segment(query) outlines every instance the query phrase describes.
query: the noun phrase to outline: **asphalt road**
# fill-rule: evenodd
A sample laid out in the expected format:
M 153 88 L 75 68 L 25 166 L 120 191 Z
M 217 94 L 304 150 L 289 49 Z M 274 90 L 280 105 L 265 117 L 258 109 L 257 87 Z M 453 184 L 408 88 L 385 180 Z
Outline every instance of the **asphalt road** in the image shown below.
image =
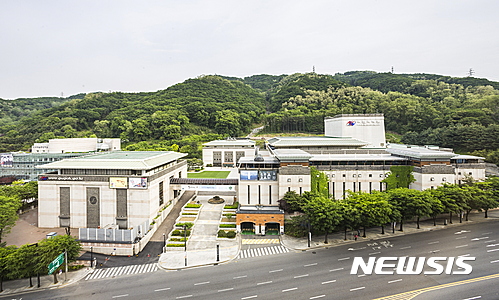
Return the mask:
M 18 297 L 12 296 L 3 299 L 112 299 L 286 299 L 374 299 L 426 288 L 425 292 L 401 295 L 389 299 L 495 299 L 499 299 L 499 275 L 493 275 L 499 273 L 499 219 L 488 222 L 464 225 L 443 230 L 432 231 L 372 241 L 362 239 L 355 244 L 298 252 L 294 251 L 282 254 L 241 259 L 222 265 L 167 272 L 162 271 L 97 280 L 81 281 L 65 288 L 28 293 Z M 398 257 L 406 256 L 415 257 L 476 257 L 475 261 L 467 262 L 474 269 L 470 275 L 443 274 L 439 275 L 366 275 L 361 271 L 354 275 L 350 274 L 353 258 L 358 257 L 368 258 L 381 256 Z M 460 271 L 455 265 L 452 271 Z M 434 270 L 426 266 L 424 270 Z

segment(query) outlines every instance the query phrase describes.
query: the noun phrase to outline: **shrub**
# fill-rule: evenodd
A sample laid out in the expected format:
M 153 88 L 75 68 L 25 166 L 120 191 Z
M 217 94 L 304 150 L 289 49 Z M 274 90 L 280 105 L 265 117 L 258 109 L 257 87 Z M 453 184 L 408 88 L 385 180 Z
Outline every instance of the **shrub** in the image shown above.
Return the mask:
M 167 246 L 168 247 L 185 247 L 185 244 L 172 243 L 168 243 Z
M 184 236 L 184 231 L 182 230 L 174 230 L 171 235 L 174 236 Z M 186 236 L 190 236 L 191 231 L 189 230 L 186 231 Z
M 219 227 L 222 228 L 236 228 L 236 224 L 220 224 Z
M 201 204 L 197 204 L 189 203 L 185 205 L 185 208 L 200 208 L 201 206 Z
M 191 222 L 186 222 L 182 223 L 178 223 L 174 226 L 181 227 L 183 227 L 184 225 L 188 228 L 186 229 L 190 229 L 192 228 L 194 224 Z
M 226 235 L 228 239 L 229 238 L 235 238 L 236 236 L 236 232 L 234 231 L 228 231 Z
M 182 236 L 182 238 L 170 238 L 169 241 L 176 242 L 184 242 L 188 239 L 186 238 L 185 240 Z
M 226 237 L 226 232 L 223 230 L 219 230 L 218 233 L 217 237 L 218 236 L 220 238 Z
M 198 215 L 198 213 L 184 213 L 183 211 L 182 215 Z
M 232 205 L 226 205 L 225 204 L 224 209 L 238 209 L 238 202 L 236 202 Z

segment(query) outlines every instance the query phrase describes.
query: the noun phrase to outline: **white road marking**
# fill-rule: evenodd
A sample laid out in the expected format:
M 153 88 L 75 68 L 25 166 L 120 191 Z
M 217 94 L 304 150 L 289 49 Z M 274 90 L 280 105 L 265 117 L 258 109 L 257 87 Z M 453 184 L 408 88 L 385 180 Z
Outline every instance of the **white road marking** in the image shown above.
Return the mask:
M 428 245 L 432 244 L 436 244 L 440 242 L 439 241 L 435 241 L 433 242 L 429 242 Z
M 338 259 L 338 261 L 347 260 L 351 258 L 349 257 L 344 257 L 346 258 L 342 258 Z
M 283 269 L 277 269 L 279 270 L 274 270 L 268 272 L 271 273 L 283 271 Z
M 161 288 L 163 289 L 159 289 L 153 290 L 156 292 L 168 290 L 171 288 Z
M 310 264 L 304 265 L 304 267 L 313 266 L 317 265 L 319 263 L 314 263 Z
M 482 235 L 492 234 L 494 232 L 485 232 L 487 233 L 482 233 Z
M 325 295 L 321 295 L 317 296 L 311 297 L 308 299 L 316 299 L 325 297 Z
M 184 296 L 179 296 L 175 298 L 177 299 L 188 298 L 194 296 L 192 295 L 186 295 Z
M 476 241 L 484 239 L 488 239 L 490 237 L 483 237 L 479 238 L 474 238 L 470 240 L 472 241 Z
M 208 284 L 211 282 L 208 281 L 206 282 L 195 283 L 194 285 L 201 285 Z
M 218 292 L 222 292 L 232 290 L 235 288 L 228 288 L 226 289 L 218 290 Z
M 462 255 L 457 256 L 459 257 L 463 257 L 470 256 L 470 254 L 466 254 Z
M 430 253 L 436 253 L 441 251 L 439 250 L 434 250 L 432 251 L 428 252 Z
M 252 295 L 254 296 L 250 296 L 241 298 L 241 300 L 244 300 L 253 298 L 257 298 L 257 295 Z
M 496 242 L 496 240 L 489 240 L 487 241 L 483 242 L 486 243 Z
M 389 285 L 391 283 L 399 282 L 403 280 L 402 279 L 398 279 L 396 280 L 388 281 Z
M 123 295 L 118 295 L 111 297 L 113 298 L 117 298 L 126 297 L 130 295 L 128 294 L 121 294 Z
M 455 246 L 455 248 L 467 247 L 469 245 L 461 245 L 459 246 Z
M 475 296 L 475 297 L 464 299 L 462 300 L 473 300 L 482 298 L 482 296 Z
M 363 277 L 368 275 L 366 274 L 360 274 L 362 275 L 358 275 L 358 277 Z
M 369 253 L 369 255 L 375 255 L 380 253 L 382 253 L 378 251 L 378 252 Z
M 490 249 L 492 250 L 487 250 L 487 252 L 490 252 L 499 251 L 499 249 Z
M 499 246 L 499 244 L 489 244 L 491 245 L 487 245 L 486 247 L 490 247 Z
M 499 262 L 499 260 L 494 260 L 496 261 L 492 261 L 489 263 L 494 263 Z
M 333 280 L 329 281 L 323 282 L 320 284 L 327 284 L 336 282 L 336 280 Z
M 343 270 L 345 268 L 336 268 L 338 269 L 334 269 L 330 270 L 330 272 L 339 271 L 339 270 Z
M 310 275 L 308 274 L 304 274 L 306 275 L 302 275 L 294 276 L 295 279 L 298 278 L 306 277 Z
M 468 237 L 465 236 L 460 237 L 454 238 L 457 239 L 463 239 Z
M 411 248 L 413 246 L 406 246 L 408 247 L 404 247 L 400 248 L 400 250 L 407 249 Z
M 363 289 L 366 287 L 360 287 L 356 288 L 350 289 L 350 291 L 354 291 Z
M 267 281 L 265 282 L 257 283 L 257 285 L 260 285 L 272 283 L 272 281 Z
M 246 278 L 247 276 L 248 275 L 243 275 L 241 276 L 233 277 L 233 279 L 235 279 Z
M 295 287 L 294 288 L 290 288 L 288 289 L 282 290 L 282 292 L 286 292 L 296 290 L 299 288 Z

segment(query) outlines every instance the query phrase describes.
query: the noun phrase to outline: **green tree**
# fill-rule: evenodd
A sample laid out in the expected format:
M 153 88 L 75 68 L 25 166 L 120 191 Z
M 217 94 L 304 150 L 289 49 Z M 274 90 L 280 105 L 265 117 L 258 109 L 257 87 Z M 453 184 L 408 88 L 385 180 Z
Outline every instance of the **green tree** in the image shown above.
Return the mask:
M 0 195 L 0 247 L 3 247 L 2 239 L 9 233 L 11 229 L 15 224 L 18 218 L 17 210 L 21 207 L 21 203 L 19 199 L 15 197 L 9 197 Z
M 352 206 L 359 215 L 360 213 L 360 224 L 364 229 L 363 237 L 366 237 L 366 227 L 378 226 L 382 226 L 382 234 L 384 234 L 384 225 L 390 221 L 390 216 L 392 213 L 392 208 L 388 201 L 388 197 L 386 193 L 375 191 L 372 193 L 366 193 L 362 192 L 350 193 L 345 202 Z
M 68 263 L 75 261 L 79 256 L 79 254 L 82 248 L 80 242 L 76 240 L 71 236 L 67 235 L 59 235 L 49 239 L 45 239 L 39 242 L 39 246 L 37 247 L 38 255 L 35 261 L 36 264 L 35 271 L 44 274 L 48 273 L 48 265 L 59 255 L 65 251 L 67 252 Z M 54 279 L 54 283 L 57 283 L 57 270 L 53 273 Z M 62 269 L 61 265 L 58 269 Z
M 307 215 L 313 228 L 324 233 L 325 235 L 325 239 L 324 243 L 328 244 L 328 234 L 332 232 L 337 226 L 341 224 L 342 220 L 342 216 L 340 213 L 340 207 L 337 201 L 331 199 L 320 195 L 314 194 L 310 194 L 309 200 L 304 204 L 303 209 Z
M 388 190 L 392 189 L 401 188 L 409 188 L 410 184 L 416 181 L 412 173 L 414 166 L 391 166 L 389 176 L 385 178 L 382 182 L 386 183 Z
M 289 213 L 291 213 L 297 211 L 303 212 L 303 207 L 302 207 L 305 203 L 305 199 L 298 194 L 294 191 L 289 191 L 287 192 L 286 192 L 282 199 L 278 201 L 279 203 L 279 207 L 285 211 Z

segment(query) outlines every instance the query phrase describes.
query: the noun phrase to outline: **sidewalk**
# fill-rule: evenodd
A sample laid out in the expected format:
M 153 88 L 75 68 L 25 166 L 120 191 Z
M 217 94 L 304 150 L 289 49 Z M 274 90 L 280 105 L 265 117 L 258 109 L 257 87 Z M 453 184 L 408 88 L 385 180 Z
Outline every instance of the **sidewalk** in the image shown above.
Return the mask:
M 233 240 L 223 239 L 217 240 L 218 226 L 223 209 L 224 204 L 211 204 L 207 202 L 212 196 L 199 196 L 195 199 L 202 204 L 198 217 L 194 224 L 191 235 L 187 243 L 187 253 L 182 247 L 177 251 L 167 251 L 160 256 L 158 264 L 162 269 L 173 270 L 227 262 L 237 257 L 241 244 L 239 235 Z M 218 261 L 217 258 L 217 244 L 218 246 Z
M 366 231 L 366 238 L 362 238 L 363 232 L 362 230 L 356 242 L 353 235 L 357 233 L 356 231 L 347 231 L 347 240 L 344 240 L 344 232 L 337 232 L 328 235 L 328 244 L 324 244 L 324 235 L 318 236 L 312 236 L 311 244 L 308 248 L 308 241 L 307 237 L 301 238 L 296 238 L 291 236 L 285 235 L 280 236 L 282 246 L 296 250 L 307 250 L 324 247 L 331 247 L 348 244 L 352 244 L 365 241 L 381 239 L 387 239 L 392 237 L 428 231 L 438 230 L 453 227 L 457 228 L 462 225 L 485 222 L 499 219 L 499 209 L 494 210 L 489 210 L 489 218 L 484 218 L 484 212 L 471 212 L 467 223 L 464 217 L 462 223 L 459 223 L 459 216 L 453 216 L 453 224 L 444 225 L 444 218 L 437 218 L 437 226 L 433 226 L 433 221 L 432 219 L 420 221 L 420 229 L 418 229 L 415 221 L 404 223 L 403 228 L 404 232 L 398 231 L 399 225 L 396 226 L 395 233 L 392 232 L 392 228 L 389 226 L 385 227 L 385 234 L 381 234 L 381 227 L 367 228 Z
M 61 288 L 77 282 L 85 277 L 89 273 L 93 272 L 94 270 L 90 268 L 86 267 L 76 271 L 68 272 L 67 277 L 67 281 L 65 281 L 65 275 L 64 273 L 57 275 L 58 283 L 54 285 L 53 275 L 48 275 L 40 276 L 40 287 L 37 287 L 37 278 L 35 274 L 32 278 L 33 287 L 29 287 L 29 278 L 13 280 L 5 281 L 3 283 L 3 289 L 4 291 L 0 293 L 0 298 L 8 295 L 12 296 L 13 294 L 30 292 L 31 291 L 37 291 L 46 289 L 57 288 Z

